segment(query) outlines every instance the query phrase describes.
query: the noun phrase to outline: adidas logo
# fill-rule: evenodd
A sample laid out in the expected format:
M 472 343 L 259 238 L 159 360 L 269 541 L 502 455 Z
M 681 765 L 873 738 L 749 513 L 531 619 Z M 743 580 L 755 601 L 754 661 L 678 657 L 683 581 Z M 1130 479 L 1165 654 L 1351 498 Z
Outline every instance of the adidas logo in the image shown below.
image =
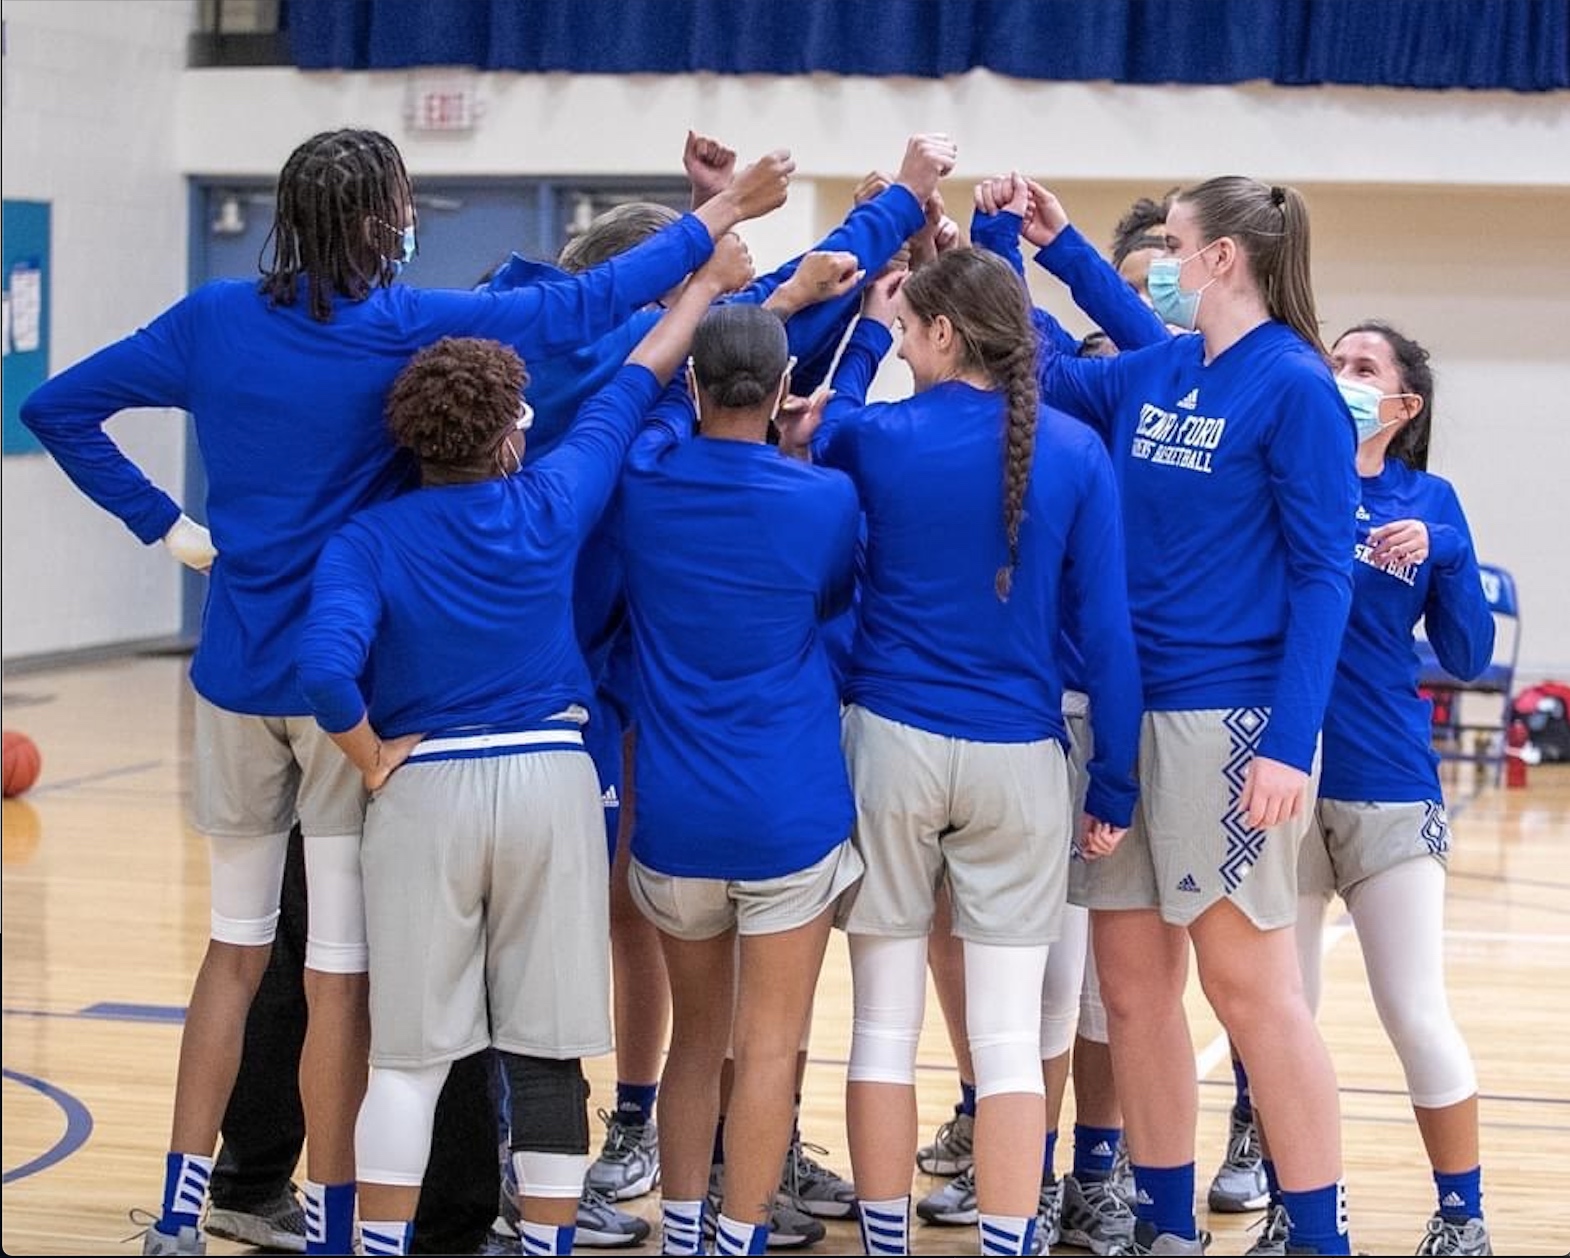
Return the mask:
M 614 783 L 604 791 L 601 798 L 602 806 L 606 808 L 619 807 L 619 797 Z
M 1092 1156 L 1101 1157 L 1110 1157 L 1114 1156 L 1114 1150 L 1104 1141 L 1100 1141 L 1090 1151 Z
M 1191 874 L 1185 874 L 1181 880 L 1176 884 L 1177 890 L 1186 892 L 1197 893 L 1201 892 L 1201 888 Z
M 1136 1204 L 1149 1206 L 1154 1204 L 1151 1197 L 1145 1189 L 1139 1188 L 1136 1194 Z
M 1360 503 L 1356 509 L 1355 517 L 1358 522 L 1369 522 L 1372 517 Z
M 1176 406 L 1181 409 L 1192 410 L 1196 408 L 1198 401 L 1198 391 L 1196 387 L 1181 399 L 1177 401 Z
M 1456 1192 L 1451 1191 L 1441 1199 L 1440 1204 L 1443 1208 L 1450 1209 L 1457 1209 L 1462 1208 L 1465 1204 L 1462 1198 Z

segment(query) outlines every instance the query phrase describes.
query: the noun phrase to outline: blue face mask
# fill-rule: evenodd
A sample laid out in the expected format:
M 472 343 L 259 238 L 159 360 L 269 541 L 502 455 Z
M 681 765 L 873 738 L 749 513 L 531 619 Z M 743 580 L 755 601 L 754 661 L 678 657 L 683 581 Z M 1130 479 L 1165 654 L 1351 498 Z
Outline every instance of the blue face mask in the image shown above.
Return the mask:
M 1374 387 L 1363 383 L 1338 377 L 1336 384 L 1355 421 L 1359 445 L 1386 429 L 1401 420 L 1381 421 L 1380 410 L 1383 400 L 1414 397 L 1418 395 L 1408 393 L 1384 394 Z
M 1196 290 L 1186 290 L 1181 287 L 1180 278 L 1182 267 L 1218 242 L 1214 241 L 1185 258 L 1164 257 L 1155 259 L 1150 263 L 1147 278 L 1147 291 L 1154 311 L 1165 323 L 1190 331 L 1195 329 L 1201 294 L 1214 279 Z
M 416 229 L 412 224 L 401 229 L 400 238 L 400 257 L 388 259 L 393 263 L 395 274 L 400 272 L 415 257 L 417 248 Z M 383 224 L 390 230 L 394 230 L 390 224 Z

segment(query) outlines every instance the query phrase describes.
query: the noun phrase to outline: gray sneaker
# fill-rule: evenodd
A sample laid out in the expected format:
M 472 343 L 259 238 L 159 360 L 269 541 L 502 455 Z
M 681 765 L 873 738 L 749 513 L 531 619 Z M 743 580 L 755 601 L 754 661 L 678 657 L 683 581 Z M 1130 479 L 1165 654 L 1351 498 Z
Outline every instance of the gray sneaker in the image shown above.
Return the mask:
M 639 1244 L 649 1236 L 652 1228 L 648 1222 L 617 1208 L 611 1200 L 586 1184 L 580 1199 L 577 1215 L 575 1245 L 596 1248 L 611 1248 Z
M 1122 1252 L 1122 1247 L 1132 1243 L 1135 1230 L 1135 1218 L 1131 1208 L 1119 1194 L 1111 1180 L 1092 1180 L 1082 1184 L 1070 1174 L 1061 1179 L 1064 1186 L 1060 1218 L 1060 1243 L 1088 1249 L 1099 1256 Z
M 1471 1218 L 1460 1224 L 1446 1220 L 1437 1212 L 1427 1222 L 1425 1235 L 1415 1251 L 1416 1255 L 1492 1255 L 1490 1236 L 1485 1221 L 1480 1218 Z
M 975 1225 L 979 1220 L 974 1164 L 972 1163 L 948 1182 L 918 1202 L 915 1207 L 916 1214 L 925 1222 L 938 1225 Z
M 1135 1227 L 1134 1235 L 1128 1244 L 1108 1252 L 1119 1255 L 1203 1255 L 1210 1241 L 1210 1233 L 1201 1231 L 1199 1236 L 1193 1239 L 1183 1238 L 1167 1233 L 1157 1233 L 1153 1225 L 1139 1221 Z
M 210 1236 L 256 1247 L 302 1254 L 305 1249 L 305 1221 L 302 1207 L 291 1185 L 283 1189 L 271 1200 L 246 1208 L 233 1206 L 226 1207 L 211 1203 L 203 1223 L 203 1230 Z
M 771 1210 L 767 1248 L 774 1249 L 806 1248 L 821 1241 L 827 1233 L 824 1225 L 779 1194 L 775 1195 Z M 704 1211 L 703 1226 L 705 1238 L 712 1244 L 723 1201 L 723 1164 L 712 1165 L 706 1197 L 708 1208 Z
M 206 1251 L 205 1238 L 197 1226 L 183 1226 L 176 1235 L 166 1234 L 153 1225 L 149 1225 L 143 1235 L 142 1255 L 204 1255 Z
M 1259 1258 L 1286 1258 L 1290 1221 L 1285 1207 L 1278 1203 L 1269 1206 L 1262 1221 L 1263 1225 L 1257 1238 L 1251 1247 L 1245 1251 L 1245 1256 L 1255 1256 Z
M 828 1150 L 819 1146 L 803 1143 L 799 1138 L 792 1142 L 788 1151 L 778 1194 L 796 1209 L 814 1217 L 839 1219 L 853 1217 L 856 1212 L 856 1193 L 852 1184 L 810 1156 L 809 1152 L 827 1157 Z
M 1234 1108 L 1231 1114 L 1230 1134 L 1223 1163 L 1215 1174 L 1208 1191 L 1209 1210 L 1222 1213 L 1239 1213 L 1262 1209 L 1269 1204 L 1268 1185 L 1263 1166 L 1256 1129 L 1252 1118 L 1241 1119 Z
M 1042 1183 L 1040 1190 L 1037 1223 L 1037 1241 L 1040 1247 L 1036 1252 L 1043 1252 L 1061 1239 L 1061 1219 L 1065 1190 L 1065 1179 L 1059 1178 L 1050 1183 Z
M 601 1109 L 597 1113 L 608 1128 L 601 1152 L 586 1174 L 586 1185 L 613 1201 L 629 1200 L 646 1194 L 660 1181 L 659 1149 L 656 1123 L 634 1124 L 624 1122 L 620 1115 Z
M 1135 1203 L 1137 1191 L 1126 1141 L 1120 1140 L 1116 1149 L 1113 1166 L 1109 1179 L 1115 1192 L 1132 1209 Z
M 917 1168 L 927 1174 L 938 1176 L 954 1176 L 969 1168 L 973 1161 L 974 1115 L 956 1112 L 953 1118 L 939 1127 L 933 1143 L 919 1149 L 916 1155 Z

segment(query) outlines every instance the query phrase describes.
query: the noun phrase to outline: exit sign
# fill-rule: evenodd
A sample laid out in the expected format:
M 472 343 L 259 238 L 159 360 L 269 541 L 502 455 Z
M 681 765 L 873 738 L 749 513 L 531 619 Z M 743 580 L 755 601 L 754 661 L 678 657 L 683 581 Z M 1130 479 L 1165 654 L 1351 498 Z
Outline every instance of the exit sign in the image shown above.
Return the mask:
M 416 80 L 411 83 L 406 111 L 407 123 L 411 130 L 430 132 L 460 132 L 474 130 L 481 111 L 476 89 L 473 83 L 461 80 L 444 79 L 440 80 Z

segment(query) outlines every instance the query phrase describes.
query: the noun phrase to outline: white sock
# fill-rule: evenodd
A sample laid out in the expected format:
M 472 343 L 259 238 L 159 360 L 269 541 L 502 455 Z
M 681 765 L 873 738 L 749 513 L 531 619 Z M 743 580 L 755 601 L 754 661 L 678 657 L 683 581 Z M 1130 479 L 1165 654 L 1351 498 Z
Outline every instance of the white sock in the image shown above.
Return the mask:
M 767 1222 L 752 1224 L 737 1221 L 722 1213 L 717 1220 L 715 1240 L 715 1253 L 722 1255 L 746 1255 L 763 1254 L 766 1250 L 769 1227 Z
M 1022 1255 L 1031 1252 L 1036 1222 L 1035 1215 L 1025 1218 L 982 1213 L 978 1219 L 980 1253 L 984 1255 Z
M 865 1252 L 870 1255 L 903 1255 L 909 1253 L 909 1223 L 910 1199 L 909 1195 L 894 1199 L 877 1201 L 861 1200 L 859 1221 Z
M 380 1222 L 362 1220 L 359 1226 L 362 1253 L 366 1255 L 407 1255 L 413 1231 L 413 1222 L 408 1220 L 384 1221 Z
M 562 1255 L 572 1253 L 576 1225 L 557 1226 L 533 1222 L 525 1219 L 520 1222 L 519 1231 L 522 1255 Z
M 705 1201 L 682 1201 L 662 1199 L 662 1253 L 677 1255 L 702 1255 L 702 1215 Z

